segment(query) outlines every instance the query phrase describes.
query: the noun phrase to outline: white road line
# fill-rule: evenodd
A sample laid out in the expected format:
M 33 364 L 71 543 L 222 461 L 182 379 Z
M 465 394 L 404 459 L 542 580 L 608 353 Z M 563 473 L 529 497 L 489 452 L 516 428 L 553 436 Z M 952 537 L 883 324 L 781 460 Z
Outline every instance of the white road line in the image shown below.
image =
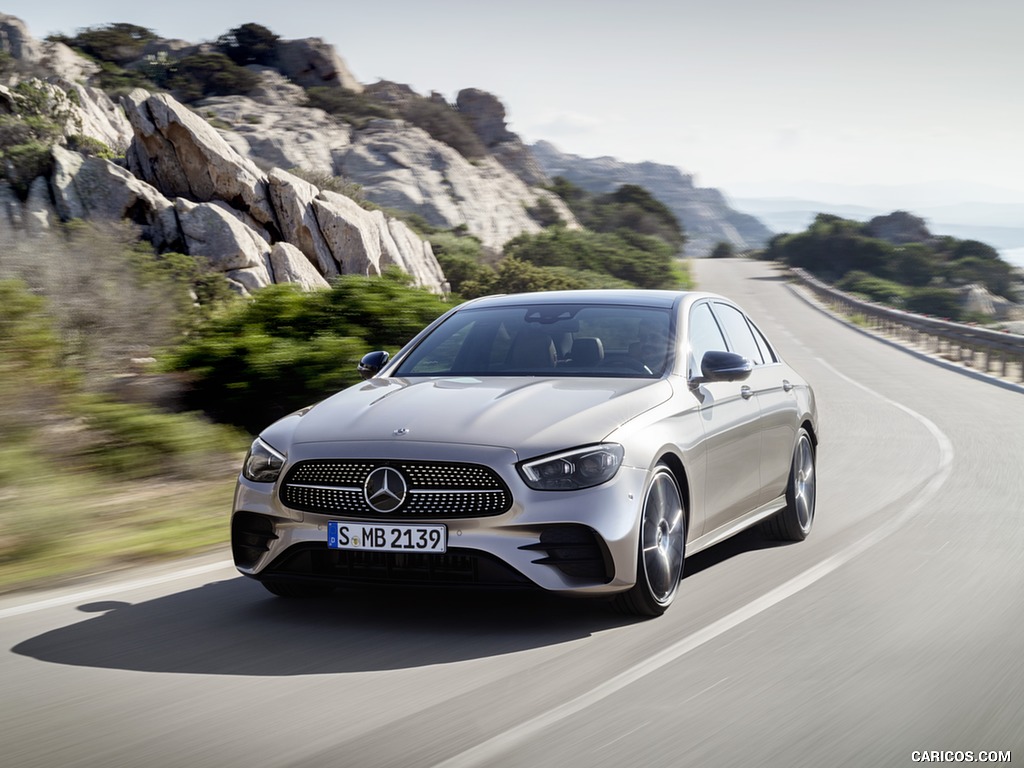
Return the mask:
M 127 582 L 119 582 L 87 590 L 80 591 L 0 610 L 0 619 L 26 614 L 82 601 L 86 601 L 115 594 L 158 585 L 224 569 L 234 569 L 231 561 L 219 561 L 217 562 L 189 568 L 184 570 Z
M 908 522 L 925 507 L 938 492 L 951 473 L 954 451 L 950 439 L 928 418 L 846 376 L 829 364 L 819 359 L 822 365 L 840 378 L 909 415 L 924 425 L 939 445 L 940 453 L 939 465 L 916 500 L 889 520 L 849 546 L 753 601 L 590 690 L 568 701 L 489 739 L 438 764 L 434 768 L 468 768 L 495 763 L 500 756 L 532 738 L 541 731 L 607 698 L 633 683 L 665 666 L 812 585 L 889 536 Z

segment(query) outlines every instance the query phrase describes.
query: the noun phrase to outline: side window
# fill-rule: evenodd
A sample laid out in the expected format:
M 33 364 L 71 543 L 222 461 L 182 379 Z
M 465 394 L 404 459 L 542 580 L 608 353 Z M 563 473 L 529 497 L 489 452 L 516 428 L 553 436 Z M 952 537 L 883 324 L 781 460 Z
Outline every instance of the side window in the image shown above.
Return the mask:
M 749 359 L 756 365 L 765 364 L 760 348 L 744 315 L 734 307 L 716 302 L 714 307 L 715 315 L 719 318 L 731 344 L 731 350 Z
M 774 350 L 758 327 L 752 322 L 748 318 L 748 322 L 754 333 L 755 339 L 758 343 L 764 355 L 765 364 L 778 363 L 779 359 Z
M 688 376 L 699 375 L 700 369 L 700 363 L 705 353 L 712 350 L 727 351 L 727 346 L 722 333 L 708 303 L 702 303 L 694 307 L 690 312 L 689 325 L 689 340 L 691 356 L 688 366 Z

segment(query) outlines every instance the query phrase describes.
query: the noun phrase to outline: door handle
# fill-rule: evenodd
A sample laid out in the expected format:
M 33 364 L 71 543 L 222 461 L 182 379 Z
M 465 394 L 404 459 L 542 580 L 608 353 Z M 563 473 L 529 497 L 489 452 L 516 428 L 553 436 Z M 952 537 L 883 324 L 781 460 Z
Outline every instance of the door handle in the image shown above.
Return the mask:
M 742 399 L 750 399 L 754 393 L 752 389 L 746 385 L 742 385 L 740 392 Z
M 794 389 L 794 385 L 789 381 L 784 379 L 782 383 L 782 387 L 785 392 L 789 392 Z

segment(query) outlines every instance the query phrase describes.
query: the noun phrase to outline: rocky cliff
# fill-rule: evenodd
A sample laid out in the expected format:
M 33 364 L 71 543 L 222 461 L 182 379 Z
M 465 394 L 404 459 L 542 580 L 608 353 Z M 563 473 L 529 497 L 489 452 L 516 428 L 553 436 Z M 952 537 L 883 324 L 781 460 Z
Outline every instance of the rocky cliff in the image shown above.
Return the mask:
M 624 182 L 645 185 L 680 217 L 691 240 L 687 252 L 699 255 L 723 239 L 742 249 L 760 244 L 771 234 L 750 217 L 732 212 L 716 190 L 699 190 L 676 169 L 650 164 L 632 166 L 612 160 L 584 161 L 543 144 L 531 150 L 505 124 L 505 108 L 493 94 L 466 88 L 450 106 L 436 93 L 424 100 L 405 85 L 383 82 L 364 87 L 356 81 L 332 47 L 321 40 L 277 41 L 276 66 L 247 65 L 247 95 L 218 96 L 184 105 L 170 95 L 137 89 L 115 103 L 94 84 L 100 68 L 61 43 L 35 41 L 18 19 L 0 14 L 0 49 L 12 63 L 0 88 L 0 112 L 19 118 L 26 87 L 60 117 L 62 134 L 45 175 L 21 180 L 7 167 L 0 182 L 0 223 L 32 232 L 72 218 L 128 218 L 159 248 L 206 256 L 242 293 L 284 280 L 315 288 L 338 274 L 375 274 L 394 264 L 410 274 L 417 284 L 442 292 L 447 283 L 429 244 L 396 216 L 412 213 L 436 228 L 462 228 L 495 254 L 513 237 L 542 229 L 530 211 L 552 211 L 568 227 L 579 226 L 566 206 L 544 187 L 555 172 L 587 187 L 608 190 Z M 417 99 L 452 112 L 478 136 L 483 155 L 468 159 L 462 151 L 400 118 L 344 119 L 309 105 L 308 87 L 393 107 Z M 122 62 L 126 71 L 145 71 L 213 50 L 211 45 L 156 39 L 139 49 L 137 60 Z
M 692 176 L 684 174 L 677 168 L 652 162 L 628 163 L 609 157 L 586 158 L 562 152 L 551 143 L 542 141 L 531 146 L 533 155 L 547 176 L 560 176 L 591 192 L 608 193 L 625 184 L 635 184 L 645 188 L 672 211 L 683 225 L 688 238 L 686 254 L 699 257 L 708 255 L 718 242 L 727 242 L 740 251 L 764 246 L 774 234 L 756 218 L 731 209 L 720 190 L 695 187 Z

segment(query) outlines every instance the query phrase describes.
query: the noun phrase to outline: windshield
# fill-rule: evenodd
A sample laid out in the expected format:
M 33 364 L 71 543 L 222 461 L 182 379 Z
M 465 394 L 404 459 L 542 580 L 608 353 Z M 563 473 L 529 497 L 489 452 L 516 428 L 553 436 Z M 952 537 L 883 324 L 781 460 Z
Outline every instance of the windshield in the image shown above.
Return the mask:
M 670 312 L 665 309 L 609 305 L 562 305 L 541 304 L 531 306 L 470 308 L 453 314 L 420 343 L 395 371 L 396 376 L 617 376 L 658 378 L 665 371 L 670 349 Z

